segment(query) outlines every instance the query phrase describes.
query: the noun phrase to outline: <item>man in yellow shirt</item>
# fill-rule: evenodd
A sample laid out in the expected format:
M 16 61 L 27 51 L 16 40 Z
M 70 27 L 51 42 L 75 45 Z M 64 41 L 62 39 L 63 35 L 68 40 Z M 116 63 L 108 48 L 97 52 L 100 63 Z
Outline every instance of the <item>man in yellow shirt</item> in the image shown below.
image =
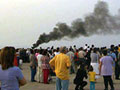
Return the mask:
M 54 72 L 55 70 L 56 76 L 56 90 L 68 90 L 69 82 L 69 68 L 71 65 L 70 58 L 66 55 L 67 51 L 67 48 L 65 47 L 61 47 L 60 50 L 60 54 L 56 55 L 51 61 L 50 59 L 50 65 L 53 70 Z

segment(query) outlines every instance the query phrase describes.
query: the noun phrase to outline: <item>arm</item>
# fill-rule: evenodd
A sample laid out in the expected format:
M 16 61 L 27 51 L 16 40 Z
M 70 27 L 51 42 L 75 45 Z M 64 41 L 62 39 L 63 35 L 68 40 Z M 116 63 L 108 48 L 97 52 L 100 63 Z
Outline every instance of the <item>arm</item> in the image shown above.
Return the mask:
M 101 72 L 102 62 L 100 60 L 99 69 L 99 74 L 101 74 Z
M 55 56 L 52 60 L 51 59 L 49 63 L 52 70 L 55 71 L 55 58 L 56 58 Z
M 55 71 L 55 66 L 51 65 L 50 66 L 53 71 L 54 73 Z
M 26 80 L 23 75 L 20 69 L 18 68 L 16 68 L 16 74 L 15 72 L 16 76 L 16 77 L 18 80 L 19 86 L 22 86 L 26 84 L 27 83 Z
M 23 76 L 23 79 L 19 80 L 19 86 L 22 86 L 26 84 L 27 83 L 25 78 Z
M 85 78 L 87 79 L 88 78 L 87 73 L 85 70 Z
M 71 65 L 71 62 L 69 57 L 67 57 L 66 63 L 67 69 L 69 69 Z

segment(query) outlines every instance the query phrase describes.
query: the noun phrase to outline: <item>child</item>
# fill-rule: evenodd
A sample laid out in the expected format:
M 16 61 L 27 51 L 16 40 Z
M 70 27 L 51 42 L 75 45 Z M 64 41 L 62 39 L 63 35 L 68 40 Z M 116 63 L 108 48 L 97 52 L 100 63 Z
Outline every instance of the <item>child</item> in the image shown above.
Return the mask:
M 89 76 L 90 86 L 90 90 L 95 90 L 95 76 L 97 75 L 96 72 L 93 72 L 93 67 L 91 66 L 90 65 L 88 74 Z
M 87 75 L 85 67 L 85 65 L 80 65 L 80 67 L 77 72 L 76 75 L 76 76 L 74 80 L 74 84 L 76 84 L 75 90 L 83 90 L 83 89 L 87 84 L 87 82 L 82 80 L 85 78 L 87 79 Z

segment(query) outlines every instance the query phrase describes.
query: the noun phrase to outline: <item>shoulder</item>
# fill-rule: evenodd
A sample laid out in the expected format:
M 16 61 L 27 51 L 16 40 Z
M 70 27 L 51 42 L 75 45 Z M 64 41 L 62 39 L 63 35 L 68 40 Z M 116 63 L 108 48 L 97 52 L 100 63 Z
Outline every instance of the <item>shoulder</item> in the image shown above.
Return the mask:
M 0 66 L 0 72 L 2 69 L 1 64 Z
M 96 72 L 92 72 L 95 74 L 96 74 Z
M 21 72 L 20 68 L 15 66 L 13 67 L 12 67 L 7 70 L 12 71 L 15 73 Z
M 15 71 L 20 71 L 20 68 L 15 66 L 10 69 L 13 69 Z
M 39 58 L 43 56 L 40 54 L 37 55 L 38 59 Z
M 104 60 L 106 57 L 107 56 L 104 56 L 100 58 L 100 61 Z

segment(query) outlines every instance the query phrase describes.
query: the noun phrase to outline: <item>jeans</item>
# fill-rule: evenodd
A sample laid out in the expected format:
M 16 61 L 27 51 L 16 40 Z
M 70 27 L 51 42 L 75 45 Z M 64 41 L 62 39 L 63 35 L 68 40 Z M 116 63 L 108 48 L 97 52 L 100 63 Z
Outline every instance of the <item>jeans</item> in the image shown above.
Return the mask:
M 90 82 L 90 90 L 95 90 L 95 82 Z
M 108 88 L 108 82 L 110 85 L 112 90 L 113 88 L 114 90 L 113 82 L 111 76 L 103 76 L 104 80 L 105 89 L 107 90 Z
M 68 90 L 69 82 L 69 80 L 61 80 L 60 78 L 56 77 L 56 90 Z
M 36 67 L 33 68 L 32 66 L 30 67 L 31 71 L 31 81 L 32 81 L 36 80 L 34 79 L 36 74 Z

